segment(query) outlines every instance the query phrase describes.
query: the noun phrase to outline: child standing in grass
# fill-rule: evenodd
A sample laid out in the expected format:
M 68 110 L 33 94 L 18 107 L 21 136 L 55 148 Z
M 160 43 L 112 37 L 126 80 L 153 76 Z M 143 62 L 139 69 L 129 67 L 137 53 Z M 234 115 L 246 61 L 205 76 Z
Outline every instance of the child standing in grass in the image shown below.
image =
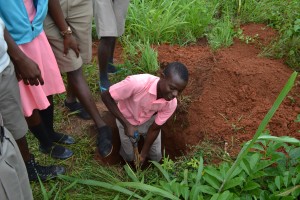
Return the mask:
M 53 99 L 52 95 L 64 92 L 65 90 L 63 82 L 54 56 L 43 29 L 43 21 L 47 13 L 48 5 L 48 0 L 28 0 L 24 1 L 20 0 L 15 0 L 13 1 L 0 1 L 0 16 L 4 21 L 9 32 L 14 40 L 22 51 L 38 65 L 44 80 L 44 85 L 40 85 L 30 86 L 21 81 L 19 83 L 23 112 L 30 130 L 40 142 L 40 150 L 41 152 L 50 154 L 53 158 L 64 159 L 68 158 L 73 155 L 72 151 L 62 146 L 53 143 L 73 144 L 75 140 L 71 137 L 54 131 L 53 126 Z
M 87 111 L 89 115 L 88 116 L 92 118 L 97 128 L 98 134 L 97 141 L 99 153 L 103 157 L 107 157 L 112 151 L 112 143 L 111 128 L 105 124 L 100 115 L 92 96 L 83 74 L 82 68 L 83 63 L 89 63 L 92 56 L 92 40 L 91 36 L 92 24 L 92 1 L 80 0 L 49 0 L 49 12 L 44 24 L 46 34 L 56 58 L 61 72 L 67 74 L 67 97 L 64 104 L 71 110 L 79 110 L 81 117 L 85 118 L 86 114 L 82 114 Z M 76 101 L 76 97 L 79 99 L 80 103 Z
M 30 181 L 37 181 L 39 176 L 41 180 L 54 177 L 65 172 L 64 168 L 60 166 L 42 166 L 35 162 L 34 157 L 30 153 L 25 135 L 28 129 L 22 110 L 18 82 L 16 76 L 27 85 L 36 86 L 45 84 L 38 66 L 38 65 L 30 59 L 22 52 L 4 27 L 4 23 L 0 16 L 0 114 L 3 118 L 3 125 L 1 118 L 0 121 L 1 125 L 0 130 L 0 161 L 1 166 L 0 179 L 2 189 L 0 185 L 0 193 L 2 198 L 6 194 L 8 199 L 33 199 L 28 181 L 28 176 Z M 26 167 L 25 169 L 24 162 L 18 160 L 20 159 L 18 148 L 19 147 L 23 159 L 26 163 Z M 18 147 L 14 144 L 13 139 L 16 140 Z M 17 174 L 17 176 L 13 176 L 14 170 Z M 12 134 L 13 138 L 11 138 L 10 133 Z M 26 169 L 27 167 L 28 175 Z
M 100 80 L 99 84 L 100 88 L 100 91 L 106 91 L 110 87 L 110 83 L 108 77 L 108 73 L 115 73 L 116 69 L 113 65 L 113 59 L 116 42 L 117 38 L 121 36 L 124 32 L 125 28 L 125 22 L 128 8 L 130 0 L 93 0 L 93 4 L 95 23 L 98 36 L 100 40 L 98 50 L 98 59 L 100 75 Z

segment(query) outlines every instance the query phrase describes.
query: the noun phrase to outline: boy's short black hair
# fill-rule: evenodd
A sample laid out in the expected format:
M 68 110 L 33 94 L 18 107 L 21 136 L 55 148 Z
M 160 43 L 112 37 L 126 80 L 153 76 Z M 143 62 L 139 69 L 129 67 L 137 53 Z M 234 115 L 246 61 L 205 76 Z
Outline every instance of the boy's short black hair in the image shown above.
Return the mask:
M 168 64 L 167 64 L 166 68 L 163 71 L 164 75 L 167 77 L 172 73 L 174 74 L 178 74 L 181 79 L 187 82 L 188 82 L 188 80 L 189 76 L 188 71 L 185 65 L 179 62 L 173 62 Z

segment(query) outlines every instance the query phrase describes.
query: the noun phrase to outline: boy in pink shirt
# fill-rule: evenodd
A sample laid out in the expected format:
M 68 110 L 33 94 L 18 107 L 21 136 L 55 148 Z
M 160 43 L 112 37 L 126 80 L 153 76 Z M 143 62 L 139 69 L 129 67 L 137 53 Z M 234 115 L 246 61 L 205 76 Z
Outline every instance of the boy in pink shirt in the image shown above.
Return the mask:
M 143 163 L 148 156 L 151 160 L 159 161 L 162 157 L 161 152 L 161 127 L 171 116 L 174 112 L 177 106 L 177 101 L 176 97 L 184 90 L 188 82 L 188 70 L 182 63 L 174 62 L 167 65 L 160 78 L 149 74 L 142 74 L 129 76 L 124 80 L 111 86 L 108 91 L 103 92 L 101 95 L 103 101 L 111 113 L 117 118 L 116 121 L 119 131 L 121 143 L 120 154 L 126 162 L 134 161 L 134 156 L 133 147 L 130 138 L 133 138 L 136 131 L 145 138 L 144 145 L 140 154 L 140 162 Z

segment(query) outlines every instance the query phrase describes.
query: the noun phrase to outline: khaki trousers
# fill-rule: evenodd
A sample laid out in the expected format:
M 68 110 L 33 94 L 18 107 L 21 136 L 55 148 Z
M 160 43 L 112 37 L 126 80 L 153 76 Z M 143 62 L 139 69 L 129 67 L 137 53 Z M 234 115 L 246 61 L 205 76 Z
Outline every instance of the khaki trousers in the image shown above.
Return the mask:
M 125 131 L 123 125 L 118 121 L 120 120 L 116 119 L 116 123 L 118 128 L 121 142 L 120 152 L 119 152 L 125 161 L 129 162 L 134 160 L 134 155 L 132 143 L 129 138 L 125 133 Z M 162 157 L 161 150 L 161 132 L 160 130 L 159 134 L 156 139 L 153 143 L 149 151 L 148 156 L 151 160 L 158 161 L 160 161 Z M 145 138 L 147 137 L 147 133 L 150 126 L 151 126 L 154 121 L 155 117 L 153 116 L 152 118 L 143 124 L 139 126 L 138 125 L 138 130 L 139 134 Z

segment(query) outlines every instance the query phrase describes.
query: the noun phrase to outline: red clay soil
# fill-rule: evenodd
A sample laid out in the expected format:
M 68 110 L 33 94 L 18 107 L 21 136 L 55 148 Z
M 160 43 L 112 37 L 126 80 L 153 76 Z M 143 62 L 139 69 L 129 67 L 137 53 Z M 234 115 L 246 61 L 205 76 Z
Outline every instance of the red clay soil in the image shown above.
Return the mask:
M 190 79 L 189 83 L 180 100 L 180 103 L 176 112 L 163 128 L 162 140 L 166 153 L 173 157 L 181 155 L 189 151 L 188 146 L 200 144 L 202 140 L 207 140 L 214 144 L 218 145 L 222 148 L 226 141 L 228 144 L 228 153 L 233 156 L 237 155 L 241 147 L 242 143 L 251 139 L 255 133 L 258 126 L 272 105 L 291 74 L 292 70 L 286 65 L 283 60 L 275 60 L 259 56 L 262 46 L 267 45 L 270 41 L 276 37 L 276 32 L 270 28 L 259 24 L 249 24 L 242 27 L 244 36 L 249 36 L 256 39 L 253 43 L 249 44 L 236 38 L 233 45 L 228 48 L 221 49 L 215 52 L 211 50 L 203 39 L 193 45 L 183 47 L 177 46 L 172 46 L 165 44 L 154 47 L 158 52 L 160 62 L 168 62 L 179 61 L 185 64 L 189 68 Z M 278 110 L 267 127 L 270 131 L 272 135 L 281 136 L 285 135 L 294 137 L 300 140 L 300 124 L 294 122 L 300 111 L 299 84 L 296 84 L 289 96 L 283 103 Z M 118 147 L 119 141 L 116 128 L 114 127 L 114 135 L 115 147 L 113 155 L 103 161 L 111 163 L 115 163 L 119 160 L 118 153 Z M 110 124 L 114 126 L 114 122 L 113 117 L 107 112 L 105 112 L 105 118 Z M 117 59 L 121 60 L 120 51 L 120 46 L 117 49 Z

